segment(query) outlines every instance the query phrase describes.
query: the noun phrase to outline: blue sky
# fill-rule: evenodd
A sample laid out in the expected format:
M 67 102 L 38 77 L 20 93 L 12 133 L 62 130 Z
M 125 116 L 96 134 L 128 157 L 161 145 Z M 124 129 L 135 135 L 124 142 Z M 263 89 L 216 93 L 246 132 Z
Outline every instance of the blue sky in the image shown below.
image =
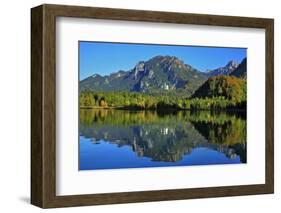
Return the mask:
M 166 55 L 175 56 L 184 61 L 184 63 L 188 64 L 199 70 L 204 72 L 208 69 L 214 69 L 226 65 L 230 60 L 234 60 L 239 63 L 246 57 L 246 48 L 228 48 L 189 46 L 162 45 L 144 44 L 111 43 L 101 42 L 91 42 L 79 41 L 79 57 L 80 81 L 94 74 L 99 74 L 103 76 L 121 70 L 129 70 L 135 66 L 137 62 L 149 60 L 151 58 L 158 55 Z

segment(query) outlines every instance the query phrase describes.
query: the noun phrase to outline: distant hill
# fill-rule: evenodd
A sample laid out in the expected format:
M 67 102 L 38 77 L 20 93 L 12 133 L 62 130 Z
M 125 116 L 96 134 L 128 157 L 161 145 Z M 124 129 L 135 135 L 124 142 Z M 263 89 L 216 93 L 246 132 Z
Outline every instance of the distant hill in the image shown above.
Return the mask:
M 209 70 L 206 74 L 209 76 L 207 77 L 212 77 L 220 75 L 228 75 L 233 76 L 246 80 L 247 72 L 247 58 L 244 58 L 240 64 L 232 60 L 230 61 L 223 67 L 218 68 L 213 70 Z
M 199 71 L 176 57 L 170 56 L 156 56 L 147 61 L 141 61 L 137 63 L 135 67 L 127 71 L 122 70 L 111 74 L 107 76 L 101 76 L 96 74 L 80 81 L 80 91 L 89 90 L 98 92 L 113 91 L 128 91 L 148 93 L 155 92 L 162 92 L 173 91 L 179 89 L 184 90 L 186 94 L 191 94 L 203 84 L 207 79 L 207 75 L 204 73 Z
M 239 65 L 238 63 L 233 60 L 229 61 L 224 67 L 220 67 L 216 69 L 212 70 L 209 70 L 207 73 L 208 76 L 211 77 L 221 75 L 230 75 Z
M 192 96 L 194 98 L 204 98 L 209 97 L 209 98 L 221 96 L 227 98 L 225 99 L 229 99 L 237 101 L 241 101 L 246 99 L 246 81 L 239 78 L 233 76 L 219 75 L 220 76 L 215 76 L 210 78 L 198 88 Z
M 230 75 L 246 80 L 247 76 L 247 58 L 244 58 L 242 62 L 239 65 Z

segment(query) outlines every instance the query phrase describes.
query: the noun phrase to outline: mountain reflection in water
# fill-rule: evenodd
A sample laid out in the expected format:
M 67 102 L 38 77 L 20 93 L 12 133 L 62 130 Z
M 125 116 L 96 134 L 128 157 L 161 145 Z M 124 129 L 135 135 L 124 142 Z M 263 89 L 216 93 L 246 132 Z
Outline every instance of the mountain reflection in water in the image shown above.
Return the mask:
M 245 113 L 212 113 L 205 111 L 192 112 L 188 111 L 137 111 L 106 109 L 80 109 L 80 143 L 79 170 L 103 169 L 171 166 L 204 165 L 217 164 L 246 163 L 246 124 Z

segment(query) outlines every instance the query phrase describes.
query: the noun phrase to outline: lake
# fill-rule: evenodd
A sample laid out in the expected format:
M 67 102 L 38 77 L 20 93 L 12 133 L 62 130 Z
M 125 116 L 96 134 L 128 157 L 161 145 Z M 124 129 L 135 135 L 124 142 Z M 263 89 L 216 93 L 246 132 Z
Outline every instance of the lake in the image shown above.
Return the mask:
M 235 164 L 246 163 L 246 112 L 216 113 L 212 113 L 208 111 L 201 111 L 191 112 L 187 110 L 173 111 L 158 111 L 140 110 L 132 111 L 128 110 L 106 109 L 80 109 L 79 142 L 79 170 L 113 169 L 128 168 L 160 167 L 175 166 L 207 165 L 222 164 Z

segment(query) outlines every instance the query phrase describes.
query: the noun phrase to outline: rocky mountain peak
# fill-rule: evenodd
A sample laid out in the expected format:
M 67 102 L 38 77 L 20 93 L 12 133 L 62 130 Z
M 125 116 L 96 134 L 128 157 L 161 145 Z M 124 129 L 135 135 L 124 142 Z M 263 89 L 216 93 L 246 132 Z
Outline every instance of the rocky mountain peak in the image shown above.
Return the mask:
M 174 56 L 167 56 L 169 55 L 165 56 L 159 55 L 157 56 L 156 56 L 147 61 L 149 63 L 156 63 L 165 64 L 170 63 L 168 64 L 175 63 L 184 63 L 181 60 Z
M 141 61 L 137 63 L 134 69 L 138 71 L 144 71 L 145 63 L 144 61 Z
M 81 90 L 106 91 L 123 91 L 146 92 L 160 92 L 173 90 L 180 89 L 184 90 L 186 94 L 191 94 L 200 85 L 207 79 L 207 75 L 200 72 L 184 62 L 178 58 L 174 56 L 165 56 L 159 55 L 145 61 L 140 61 L 131 69 L 127 71 L 120 71 L 112 73 L 108 76 L 102 76 L 98 79 L 94 78 L 89 78 L 85 79 L 80 82 L 80 86 Z
M 211 76 L 226 75 L 230 75 L 239 65 L 236 61 L 232 60 L 230 60 L 224 67 L 220 67 L 216 69 L 208 71 L 208 75 Z
M 137 75 L 141 75 L 144 74 L 146 69 L 145 68 L 145 62 L 143 61 L 141 61 L 137 63 L 133 70 L 134 75 L 135 79 L 139 76 Z
M 239 65 L 238 63 L 233 60 L 232 60 L 228 62 L 226 66 L 227 67 L 236 69 Z

